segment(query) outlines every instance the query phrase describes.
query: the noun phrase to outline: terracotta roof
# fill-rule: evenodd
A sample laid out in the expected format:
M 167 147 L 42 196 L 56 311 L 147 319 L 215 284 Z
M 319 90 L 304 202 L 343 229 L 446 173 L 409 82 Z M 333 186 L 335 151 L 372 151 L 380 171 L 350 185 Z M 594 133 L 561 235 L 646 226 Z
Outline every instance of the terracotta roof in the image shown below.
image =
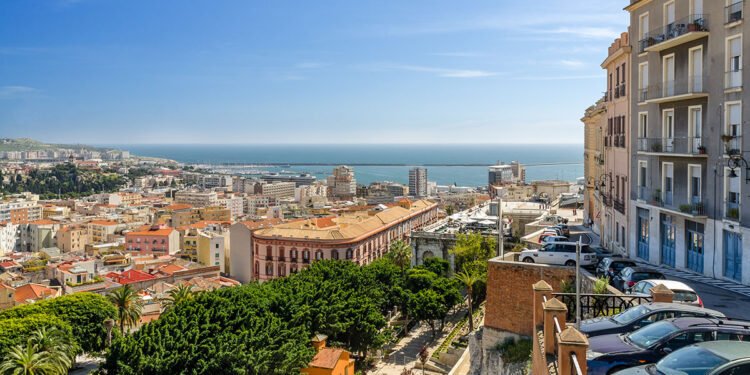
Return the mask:
M 17 302 L 21 303 L 25 303 L 29 300 L 37 300 L 45 298 L 51 296 L 56 296 L 57 291 L 53 289 L 37 284 L 30 283 L 17 287 L 14 298 Z
M 45 219 L 40 219 L 42 220 L 29 221 L 28 224 L 43 225 L 54 224 L 58 224 L 59 222 L 51 220 Z
M 171 234 L 174 230 L 173 228 L 165 228 L 157 229 L 153 230 L 149 228 L 148 230 L 143 230 L 131 232 L 127 233 L 126 236 L 137 235 L 160 236 L 167 236 Z
M 90 222 L 90 224 L 96 225 L 111 226 L 119 225 L 119 223 L 111 221 L 103 220 L 98 220 Z
M 224 225 L 228 225 L 232 223 L 229 221 L 200 221 L 190 225 L 190 228 L 199 229 L 205 228 L 206 227 L 210 225 L 220 224 Z
M 168 265 L 163 265 L 157 268 L 157 272 L 158 271 L 171 275 L 175 272 L 185 270 L 188 268 L 173 264 L 166 264 Z
M 138 270 L 132 269 L 131 270 L 125 271 L 118 275 L 117 274 L 112 280 L 123 285 L 136 282 L 156 279 L 156 277 L 147 273 Z
M 339 348 L 322 348 L 315 356 L 310 363 L 309 366 L 318 368 L 333 369 L 336 365 L 339 359 L 344 352 L 344 350 Z
M 274 218 L 272 219 L 257 220 L 247 221 L 242 221 L 241 223 L 251 230 L 270 227 L 274 225 L 280 224 L 284 221 L 280 218 Z
M 189 204 L 172 204 L 165 207 L 163 208 L 166 210 L 171 210 L 176 211 L 188 209 L 192 208 L 193 206 Z
M 9 262 L 0 262 L 0 267 L 5 268 L 17 267 L 20 266 L 19 264 L 12 261 L 7 261 Z

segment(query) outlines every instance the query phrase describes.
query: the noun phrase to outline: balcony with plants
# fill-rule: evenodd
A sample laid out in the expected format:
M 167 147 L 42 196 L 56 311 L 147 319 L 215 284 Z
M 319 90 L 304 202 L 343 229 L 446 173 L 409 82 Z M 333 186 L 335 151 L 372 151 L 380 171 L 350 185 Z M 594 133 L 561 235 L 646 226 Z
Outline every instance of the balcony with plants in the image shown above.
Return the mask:
M 724 144 L 724 154 L 729 156 L 730 155 L 736 155 L 741 154 L 742 150 L 742 136 L 738 135 L 725 135 L 727 134 L 721 136 L 722 141 Z
M 700 98 L 709 96 L 705 84 L 707 80 L 705 75 L 699 76 L 689 76 L 685 77 L 649 85 L 645 88 L 639 89 L 638 98 L 638 102 L 647 104 L 652 103 L 662 103 L 674 101 Z
M 675 137 L 669 138 L 653 137 L 647 138 L 637 138 L 637 152 L 645 154 L 661 154 L 673 156 L 691 156 L 706 157 L 706 149 L 702 144 L 702 137 Z
M 655 51 L 660 51 L 707 36 L 708 34 L 708 25 L 707 14 L 692 14 L 662 27 L 652 30 L 645 34 L 643 39 L 638 42 L 639 49 L 639 53 Z

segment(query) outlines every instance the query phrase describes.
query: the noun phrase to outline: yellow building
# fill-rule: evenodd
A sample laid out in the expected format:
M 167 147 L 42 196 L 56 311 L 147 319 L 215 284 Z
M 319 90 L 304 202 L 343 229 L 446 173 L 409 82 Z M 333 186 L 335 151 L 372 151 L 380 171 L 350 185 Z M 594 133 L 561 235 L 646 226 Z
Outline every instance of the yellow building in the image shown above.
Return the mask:
M 584 207 L 584 220 L 592 224 L 593 229 L 596 233 L 600 233 L 602 213 L 601 211 L 603 206 L 602 197 L 596 188 L 598 186 L 599 180 L 604 173 L 605 158 L 603 144 L 603 130 L 607 123 L 607 109 L 604 100 L 600 99 L 597 103 L 587 109 L 584 116 L 581 120 L 584 124 L 585 129 L 584 148 L 584 168 L 585 184 Z
M 10 308 L 15 306 L 15 289 L 4 285 L 0 283 L 0 311 Z
M 326 347 L 327 336 L 318 334 L 312 339 L 312 344 L 318 351 L 313 360 L 309 363 L 309 367 L 301 370 L 301 373 L 313 375 L 354 375 L 355 360 L 350 357 L 350 352 L 343 349 Z
M 115 233 L 116 229 L 119 224 L 116 222 L 104 220 L 97 220 L 91 222 L 87 224 L 88 233 L 88 237 L 89 243 L 103 243 L 110 242 L 112 237 Z
M 67 226 L 59 230 L 57 234 L 58 248 L 63 252 L 80 251 L 84 250 L 89 238 L 87 228 L 82 226 Z

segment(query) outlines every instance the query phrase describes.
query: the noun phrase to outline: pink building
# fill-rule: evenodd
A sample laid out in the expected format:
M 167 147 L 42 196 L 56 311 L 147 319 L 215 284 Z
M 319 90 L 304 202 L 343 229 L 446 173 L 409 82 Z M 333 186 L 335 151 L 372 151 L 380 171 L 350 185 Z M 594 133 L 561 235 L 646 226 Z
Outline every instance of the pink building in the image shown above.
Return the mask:
M 126 233 L 125 235 L 126 241 L 126 248 L 128 251 L 137 252 L 141 254 L 172 254 L 176 253 L 180 250 L 179 241 L 179 234 L 175 229 L 162 225 L 160 226 L 142 227 L 135 231 Z
M 628 220 L 627 203 L 630 199 L 630 193 L 628 177 L 630 173 L 630 136 L 629 127 L 631 116 L 630 86 L 633 82 L 629 74 L 631 50 L 628 31 L 624 33 L 609 46 L 608 56 L 601 65 L 603 69 L 607 69 L 607 91 L 605 95 L 607 126 L 603 131 L 604 139 L 604 174 L 600 176 L 594 176 L 596 185 L 603 199 L 603 207 L 601 221 L 601 230 L 602 244 L 611 250 L 623 254 L 627 254 Z

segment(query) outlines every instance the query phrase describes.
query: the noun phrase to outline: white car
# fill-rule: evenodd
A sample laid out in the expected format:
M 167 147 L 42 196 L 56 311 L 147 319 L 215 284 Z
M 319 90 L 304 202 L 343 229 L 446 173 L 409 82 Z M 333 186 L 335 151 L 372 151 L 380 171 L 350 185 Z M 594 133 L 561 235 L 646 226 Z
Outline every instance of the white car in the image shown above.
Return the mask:
M 563 236 L 551 235 L 549 236 L 544 236 L 540 238 L 540 243 L 544 244 L 558 242 L 568 242 L 568 238 Z
M 542 248 L 535 250 L 525 249 L 520 253 L 519 260 L 523 262 L 556 265 L 575 266 L 576 262 L 576 242 L 555 242 L 546 244 Z M 595 252 L 586 245 L 582 245 L 580 258 L 582 267 L 594 265 L 597 263 L 597 257 Z
M 673 292 L 674 292 L 673 300 L 675 303 L 679 303 L 696 306 L 703 307 L 703 302 L 694 290 L 689 286 L 681 282 L 672 280 L 666 280 L 648 279 L 637 282 L 628 294 L 642 296 L 650 296 L 651 294 L 650 289 L 659 284 L 662 284 Z

